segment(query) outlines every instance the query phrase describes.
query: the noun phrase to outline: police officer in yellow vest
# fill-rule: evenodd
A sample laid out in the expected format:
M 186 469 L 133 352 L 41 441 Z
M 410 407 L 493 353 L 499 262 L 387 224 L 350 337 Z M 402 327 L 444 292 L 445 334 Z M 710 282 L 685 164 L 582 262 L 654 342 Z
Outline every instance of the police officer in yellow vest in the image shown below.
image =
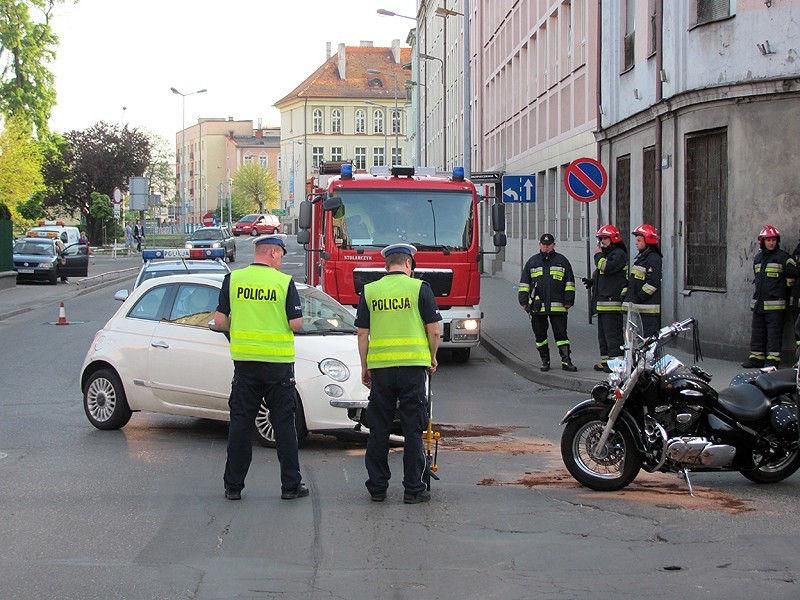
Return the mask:
M 263 399 L 269 411 L 269 417 L 275 433 L 276 447 L 281 473 L 281 499 L 292 499 L 308 496 L 309 490 L 302 482 L 299 463 L 295 421 L 296 394 L 294 372 L 294 332 L 301 329 L 303 320 L 300 298 L 291 277 L 278 271 L 285 253 L 285 235 L 273 234 L 255 238 L 254 264 L 226 275 L 220 292 L 215 321 L 216 328 L 230 331 L 230 351 L 235 366 L 229 403 L 230 422 L 224 478 L 225 498 L 239 501 L 252 458 L 252 437 L 256 417 Z
M 398 403 L 404 438 L 404 503 L 413 504 L 430 501 L 430 495 L 423 480 L 425 465 L 422 434 L 427 422 L 427 400 L 425 390 L 425 370 L 432 374 L 437 368 L 436 353 L 439 343 L 441 319 L 432 290 L 426 282 L 411 277 L 416 247 L 406 244 L 395 244 L 383 248 L 387 273 L 379 280 L 366 285 L 361 295 L 355 322 L 358 329 L 358 343 L 364 385 L 371 389 L 367 414 L 369 433 L 365 461 L 369 478 L 365 483 L 373 501 L 385 501 L 390 477 L 388 457 L 390 430 Z

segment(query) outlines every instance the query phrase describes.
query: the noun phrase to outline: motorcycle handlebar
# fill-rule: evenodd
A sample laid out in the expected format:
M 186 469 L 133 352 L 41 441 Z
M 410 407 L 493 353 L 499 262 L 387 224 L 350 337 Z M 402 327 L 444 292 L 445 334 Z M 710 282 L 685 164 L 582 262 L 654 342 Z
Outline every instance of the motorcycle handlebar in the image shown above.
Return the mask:
M 685 331 L 688 331 L 695 322 L 694 318 L 690 318 L 685 320 L 676 322 L 668 326 L 665 326 L 654 334 L 644 340 L 643 347 L 649 347 L 659 341 L 673 337 Z

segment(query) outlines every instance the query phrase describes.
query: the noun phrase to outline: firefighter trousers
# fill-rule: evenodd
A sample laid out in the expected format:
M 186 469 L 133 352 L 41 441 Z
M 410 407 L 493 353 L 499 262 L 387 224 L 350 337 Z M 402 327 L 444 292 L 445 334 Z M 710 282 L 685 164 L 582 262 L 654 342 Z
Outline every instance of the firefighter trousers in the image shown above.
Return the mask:
M 621 348 L 623 344 L 623 313 L 619 311 L 598 312 L 598 337 L 600 353 L 602 362 L 606 362 L 608 358 L 620 357 L 624 354 Z
M 750 353 L 750 358 L 775 362 L 780 362 L 784 315 L 783 310 L 767 312 L 753 312 L 752 319 Z
M 536 346 L 542 358 L 549 358 L 548 329 L 548 318 L 553 330 L 553 336 L 560 351 L 563 346 L 569 347 L 569 341 L 567 333 L 567 326 L 568 318 L 566 313 L 560 314 L 539 315 L 535 314 L 531 316 L 531 323 L 536 342 Z

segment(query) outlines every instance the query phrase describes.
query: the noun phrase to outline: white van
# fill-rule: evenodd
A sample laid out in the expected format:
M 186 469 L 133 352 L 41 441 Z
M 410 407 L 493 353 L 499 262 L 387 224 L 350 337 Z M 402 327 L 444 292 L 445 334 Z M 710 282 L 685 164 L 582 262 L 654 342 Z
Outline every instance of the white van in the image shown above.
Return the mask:
M 60 221 L 40 221 L 39 226 L 32 228 L 26 232 L 25 237 L 31 238 L 36 237 L 54 237 L 53 233 L 67 246 L 77 243 L 80 237 L 80 232 L 78 228 L 73 226 L 65 226 L 64 222 Z

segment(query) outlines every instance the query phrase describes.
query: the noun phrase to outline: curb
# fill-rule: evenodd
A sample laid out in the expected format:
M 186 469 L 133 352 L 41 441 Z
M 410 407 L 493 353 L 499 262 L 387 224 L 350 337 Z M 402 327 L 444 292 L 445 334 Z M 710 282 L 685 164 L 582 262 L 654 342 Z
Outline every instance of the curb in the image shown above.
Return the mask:
M 536 367 L 523 362 L 510 351 L 482 331 L 480 344 L 491 354 L 497 358 L 501 363 L 510 368 L 517 374 L 532 382 L 548 387 L 589 394 L 592 389 L 600 380 L 583 378 L 578 374 L 568 374 L 557 371 L 542 372 Z

